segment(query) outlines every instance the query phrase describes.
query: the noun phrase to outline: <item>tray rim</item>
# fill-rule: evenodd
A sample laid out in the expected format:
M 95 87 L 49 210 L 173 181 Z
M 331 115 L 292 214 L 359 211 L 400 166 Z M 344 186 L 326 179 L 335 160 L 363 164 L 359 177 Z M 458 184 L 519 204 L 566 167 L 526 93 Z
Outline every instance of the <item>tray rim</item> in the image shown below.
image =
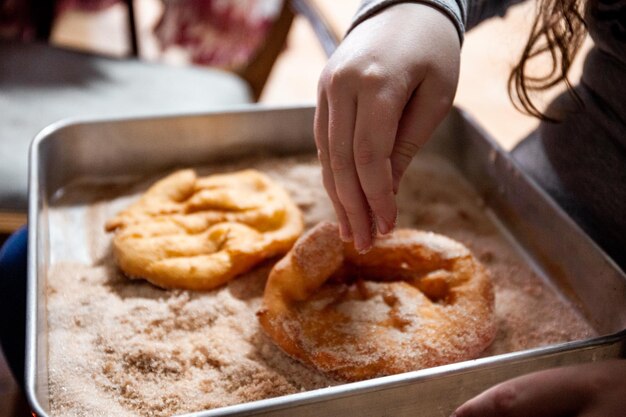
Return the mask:
M 363 381 L 341 384 L 329 387 L 207 410 L 178 415 L 192 417 L 206 417 L 247 414 L 255 412 L 265 412 L 368 392 L 378 391 L 420 382 L 435 376 L 443 376 L 466 372 L 540 358 L 547 356 L 622 343 L 621 356 L 626 356 L 626 328 L 611 334 L 528 349 L 471 360 Z M 26 331 L 25 386 L 26 396 L 34 412 L 39 416 L 45 417 L 50 416 L 43 408 L 37 394 L 36 384 L 37 374 L 36 366 L 37 362 L 38 326 L 37 318 L 38 288 L 37 270 L 38 266 L 38 236 L 40 212 L 39 158 L 39 150 L 46 141 L 52 140 L 55 134 L 74 126 L 109 122 L 113 123 L 172 119 L 246 113 L 258 113 L 270 111 L 293 110 L 311 111 L 315 107 L 310 104 L 280 105 L 253 104 L 232 106 L 214 111 L 132 117 L 73 117 L 62 119 L 43 128 L 32 140 L 29 151 L 28 200 L 28 242 Z M 506 158 L 519 169 L 514 160 L 468 112 L 455 106 L 451 112 L 455 112 L 480 133 L 497 154 Z M 585 238 L 613 269 L 626 279 L 626 275 L 612 259 L 568 216 L 564 214 L 565 220 Z M 528 175 L 520 169 L 520 173 L 554 210 L 564 213 L 560 206 Z

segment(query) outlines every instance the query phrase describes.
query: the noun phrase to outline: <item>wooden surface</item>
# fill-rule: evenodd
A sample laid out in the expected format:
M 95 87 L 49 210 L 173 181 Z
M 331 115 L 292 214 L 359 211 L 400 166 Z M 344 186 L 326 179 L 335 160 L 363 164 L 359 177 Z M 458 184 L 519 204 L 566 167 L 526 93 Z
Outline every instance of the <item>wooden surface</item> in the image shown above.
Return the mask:
M 22 213 L 6 212 L 0 211 L 0 233 L 11 233 L 27 223 L 27 217 L 26 213 Z

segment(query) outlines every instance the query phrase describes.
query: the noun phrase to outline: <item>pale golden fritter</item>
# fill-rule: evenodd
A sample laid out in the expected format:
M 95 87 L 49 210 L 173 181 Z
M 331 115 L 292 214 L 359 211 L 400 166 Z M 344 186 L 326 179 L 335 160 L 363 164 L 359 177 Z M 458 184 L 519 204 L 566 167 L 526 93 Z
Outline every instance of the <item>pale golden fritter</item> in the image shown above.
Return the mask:
M 200 290 L 209 290 L 223 284 L 264 260 L 287 252 L 303 229 L 302 214 L 286 192 L 265 175 L 255 170 L 247 170 L 198 178 L 192 169 L 178 171 L 155 183 L 138 201 L 106 223 L 105 230 L 114 233 L 113 246 L 116 260 L 121 270 L 130 278 L 143 278 L 160 287 Z

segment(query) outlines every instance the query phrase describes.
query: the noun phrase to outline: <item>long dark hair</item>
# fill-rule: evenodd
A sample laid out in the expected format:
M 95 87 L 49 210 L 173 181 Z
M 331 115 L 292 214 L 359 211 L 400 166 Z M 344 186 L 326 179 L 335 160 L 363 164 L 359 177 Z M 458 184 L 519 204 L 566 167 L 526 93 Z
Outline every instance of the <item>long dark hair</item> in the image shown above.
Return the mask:
M 509 95 L 514 106 L 522 112 L 547 121 L 558 121 L 540 110 L 532 100 L 532 93 L 544 91 L 558 84 L 563 82 L 574 99 L 582 106 L 582 102 L 573 89 L 567 74 L 572 63 L 585 38 L 586 28 L 582 10 L 583 0 L 540 0 L 536 16 L 528 40 L 518 63 L 512 70 L 508 82 Z M 551 59 L 551 67 L 543 75 L 529 75 L 527 66 L 530 61 L 547 52 Z

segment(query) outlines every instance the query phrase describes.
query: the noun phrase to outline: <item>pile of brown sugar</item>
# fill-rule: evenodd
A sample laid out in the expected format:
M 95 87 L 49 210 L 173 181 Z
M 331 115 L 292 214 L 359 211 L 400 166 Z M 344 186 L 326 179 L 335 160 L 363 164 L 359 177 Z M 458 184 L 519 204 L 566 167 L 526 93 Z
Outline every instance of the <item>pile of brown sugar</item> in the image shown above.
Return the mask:
M 52 416 L 106 415 L 125 416 L 166 416 L 221 407 L 339 384 L 335 381 L 291 359 L 281 352 L 261 330 L 255 315 L 260 305 L 265 281 L 274 261 L 269 261 L 218 289 L 210 292 L 166 291 L 142 281 L 129 280 L 119 272 L 111 255 L 110 236 L 103 232 L 104 222 L 139 196 L 156 178 L 142 180 L 109 182 L 85 180 L 67 187 L 50 208 L 51 267 L 47 283 L 50 406 Z M 480 198 L 451 164 L 433 155 L 421 154 L 413 163 L 402 184 L 398 198 L 400 210 L 399 226 L 429 230 L 450 236 L 468 246 L 488 269 L 495 285 L 498 328 L 496 339 L 483 355 L 487 356 L 594 336 L 593 329 L 562 296 L 530 269 L 490 219 Z M 322 187 L 320 169 L 314 157 L 262 158 L 199 170 L 202 175 L 253 167 L 264 172 L 286 188 L 303 211 L 307 228 L 323 219 L 334 219 L 332 207 Z

